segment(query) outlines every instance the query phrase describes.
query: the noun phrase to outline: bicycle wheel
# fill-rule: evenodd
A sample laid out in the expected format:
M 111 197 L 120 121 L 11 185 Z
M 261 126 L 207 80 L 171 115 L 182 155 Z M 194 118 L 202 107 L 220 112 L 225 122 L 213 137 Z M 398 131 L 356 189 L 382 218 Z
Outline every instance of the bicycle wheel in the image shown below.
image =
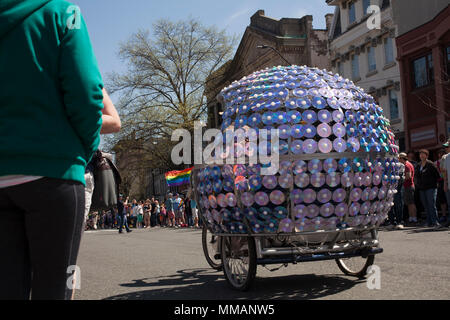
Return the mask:
M 374 255 L 370 255 L 365 258 L 360 256 L 349 258 L 336 259 L 336 262 L 339 268 L 345 275 L 352 276 L 360 278 L 364 278 L 367 274 L 368 269 L 374 262 Z
M 220 237 L 214 236 L 209 230 L 205 224 L 203 224 L 202 235 L 202 245 L 204 254 L 207 261 L 210 266 L 214 269 L 218 271 L 222 271 L 222 264 L 220 258 L 216 259 L 215 256 L 218 252 L 220 247 Z
M 256 261 L 256 249 L 254 239 L 251 237 L 222 237 L 221 244 L 221 255 L 224 274 L 229 284 L 233 289 L 241 291 L 247 291 L 250 287 L 256 275 L 257 266 Z

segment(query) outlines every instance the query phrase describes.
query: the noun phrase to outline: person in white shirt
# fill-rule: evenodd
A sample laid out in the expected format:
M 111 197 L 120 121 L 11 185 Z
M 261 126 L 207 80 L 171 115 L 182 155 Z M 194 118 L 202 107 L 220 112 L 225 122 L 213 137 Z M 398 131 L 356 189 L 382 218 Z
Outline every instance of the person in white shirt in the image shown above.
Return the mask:
M 131 221 L 133 226 L 134 225 L 137 229 L 137 222 L 139 208 L 138 210 L 138 204 L 136 200 L 137 199 L 133 199 L 132 204 L 130 215 Z
M 143 206 L 143 201 L 141 201 L 132 209 L 136 210 L 137 222 L 137 226 L 136 226 L 139 230 L 139 228 L 143 228 L 143 213 L 144 215 Z

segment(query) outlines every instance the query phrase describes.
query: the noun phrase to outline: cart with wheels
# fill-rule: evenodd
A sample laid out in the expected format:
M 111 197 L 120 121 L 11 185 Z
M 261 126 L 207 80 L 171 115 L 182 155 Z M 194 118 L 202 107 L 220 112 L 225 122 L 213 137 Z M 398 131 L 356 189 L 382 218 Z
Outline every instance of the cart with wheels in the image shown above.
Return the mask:
M 335 260 L 340 270 L 346 275 L 361 278 L 365 277 L 368 269 L 374 262 L 375 255 L 383 252 L 379 245 L 377 225 L 357 228 L 350 227 L 328 231 L 320 231 L 268 234 L 263 233 L 257 234 L 253 233 L 247 234 L 215 233 L 208 229 L 208 224 L 204 224 L 202 241 L 206 258 L 211 267 L 219 271 L 223 270 L 228 283 L 236 290 L 245 291 L 249 289 L 256 276 L 257 266 L 297 264 L 301 262 L 310 262 L 330 260 Z M 249 221 L 245 218 L 244 224 L 250 225 Z M 209 249 L 205 250 L 205 243 L 209 244 Z
M 312 234 L 284 235 L 280 236 L 282 240 L 277 240 L 277 236 L 270 235 L 248 236 L 237 236 L 223 235 L 221 242 L 221 255 L 224 274 L 229 284 L 235 289 L 243 291 L 248 290 L 255 278 L 258 264 L 264 266 L 274 264 L 286 265 L 290 263 L 296 264 L 302 262 L 309 262 L 331 260 L 335 260 L 338 266 L 344 274 L 361 278 L 367 274 L 367 270 L 374 262 L 374 256 L 384 251 L 378 245 L 375 229 L 357 230 L 350 230 L 331 232 L 324 236 L 330 240 L 314 245 L 308 243 L 308 238 L 316 236 Z M 355 237 L 355 242 L 343 241 L 335 241 L 342 238 Z M 366 240 L 356 240 L 364 232 L 369 236 Z M 275 244 L 280 246 L 272 246 Z
M 272 68 L 257 72 L 225 88 L 218 97 L 224 107 L 222 130 L 225 147 L 214 150 L 215 164 L 196 165 L 192 174 L 191 184 L 204 222 L 202 240 L 205 256 L 211 267 L 222 271 L 231 287 L 238 290 L 248 290 L 256 276 L 257 266 L 335 260 L 340 270 L 348 276 L 364 277 L 375 256 L 383 251 L 379 244 L 377 229 L 384 221 L 392 206 L 399 174 L 398 150 L 387 120 L 373 98 L 348 80 L 326 71 L 306 67 L 290 66 Z M 268 162 L 254 161 L 254 154 L 262 152 L 270 156 Z M 230 130 L 242 129 L 240 133 L 228 136 Z M 278 129 L 268 133 L 264 129 Z

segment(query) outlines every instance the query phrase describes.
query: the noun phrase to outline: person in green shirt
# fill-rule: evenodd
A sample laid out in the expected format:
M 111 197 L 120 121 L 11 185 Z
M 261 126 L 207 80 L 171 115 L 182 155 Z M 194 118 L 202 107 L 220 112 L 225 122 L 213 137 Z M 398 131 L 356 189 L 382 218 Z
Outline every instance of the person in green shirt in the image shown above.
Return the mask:
M 0 253 L 2 260 L 0 267 L 0 299 L 70 299 L 74 288 L 79 284 L 75 271 L 82 226 L 84 218 L 85 184 L 85 168 L 99 145 L 102 124 L 103 84 L 85 22 L 78 7 L 64 0 L 1 0 L 0 5 L 0 72 L 1 76 L 0 95 L 0 216 L 2 228 L 0 235 Z

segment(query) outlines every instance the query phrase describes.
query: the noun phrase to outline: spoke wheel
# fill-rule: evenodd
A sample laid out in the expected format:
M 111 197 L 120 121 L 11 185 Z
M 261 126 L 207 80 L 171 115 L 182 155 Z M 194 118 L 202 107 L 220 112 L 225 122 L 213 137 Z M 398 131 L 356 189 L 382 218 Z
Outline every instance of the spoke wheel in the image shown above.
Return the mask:
M 222 271 L 222 264 L 220 259 L 216 259 L 215 256 L 219 251 L 220 247 L 220 237 L 214 236 L 209 230 L 205 224 L 203 224 L 202 235 L 202 245 L 204 254 L 207 261 L 210 266 L 214 269 L 218 271 Z
M 256 275 L 256 271 L 257 267 L 256 262 L 256 251 L 254 239 L 250 237 L 223 237 L 221 243 L 221 255 L 224 272 L 227 281 L 233 289 L 241 291 L 247 291 L 250 287 Z
M 337 264 L 339 268 L 345 275 L 363 278 L 367 275 L 367 271 L 370 266 L 374 264 L 374 255 L 370 255 L 365 258 L 360 256 L 356 257 L 348 258 L 336 259 Z

